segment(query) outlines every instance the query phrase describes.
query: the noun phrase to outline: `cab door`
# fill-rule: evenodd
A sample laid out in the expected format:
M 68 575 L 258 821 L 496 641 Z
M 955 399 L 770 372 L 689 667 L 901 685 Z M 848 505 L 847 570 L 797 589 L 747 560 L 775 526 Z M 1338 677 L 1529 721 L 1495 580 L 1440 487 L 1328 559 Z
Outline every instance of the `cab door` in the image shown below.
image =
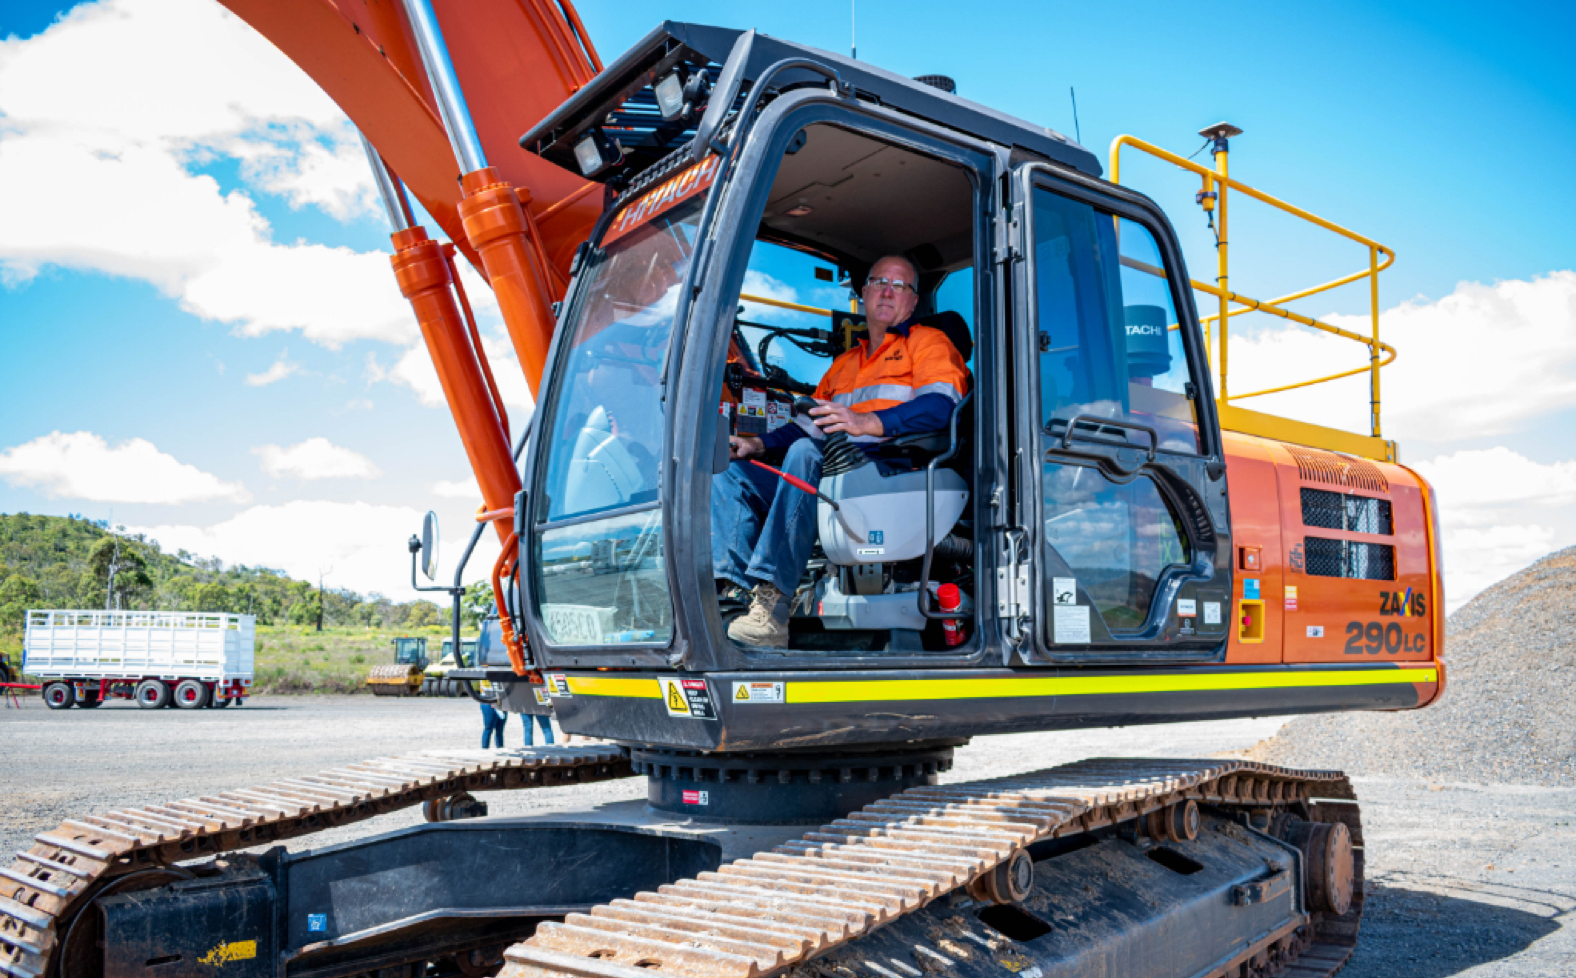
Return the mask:
M 1000 577 L 1017 580 L 1019 656 L 1025 663 L 1089 663 L 1223 660 L 1231 612 L 1230 526 L 1223 455 L 1207 363 L 1180 251 L 1162 212 L 1140 195 L 1043 163 L 1018 167 L 1008 228 L 1013 260 L 1016 442 L 1022 459 L 1014 478 L 1021 565 Z

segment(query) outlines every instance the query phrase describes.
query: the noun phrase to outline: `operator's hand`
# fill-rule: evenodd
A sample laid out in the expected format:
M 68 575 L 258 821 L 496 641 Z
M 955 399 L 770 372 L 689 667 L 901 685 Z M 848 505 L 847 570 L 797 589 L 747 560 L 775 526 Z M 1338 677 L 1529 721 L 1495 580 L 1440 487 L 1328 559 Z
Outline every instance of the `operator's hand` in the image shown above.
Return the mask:
M 764 447 L 762 439 L 756 436 L 746 435 L 733 435 L 729 437 L 730 459 L 735 460 L 743 460 L 763 453 Z
M 820 406 L 810 411 L 815 424 L 828 434 L 838 431 L 845 431 L 849 436 L 864 435 L 879 437 L 884 434 L 884 427 L 879 417 L 873 413 L 855 411 L 848 407 L 830 401 L 818 400 Z

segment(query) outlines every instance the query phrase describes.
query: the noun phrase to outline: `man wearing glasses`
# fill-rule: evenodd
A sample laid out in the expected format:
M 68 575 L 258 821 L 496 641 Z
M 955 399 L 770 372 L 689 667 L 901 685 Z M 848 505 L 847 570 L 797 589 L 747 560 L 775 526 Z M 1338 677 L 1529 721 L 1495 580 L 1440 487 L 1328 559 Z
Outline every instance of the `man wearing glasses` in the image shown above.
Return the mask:
M 911 320 L 919 298 L 916 266 L 901 256 L 887 256 L 876 262 L 862 290 L 868 336 L 832 362 L 813 395 L 819 405 L 811 414 L 762 437 L 740 435 L 730 438 L 730 457 L 738 462 L 712 481 L 713 565 L 719 589 L 741 588 L 750 593 L 750 611 L 730 623 L 729 636 L 738 643 L 758 647 L 787 646 L 789 607 L 815 540 L 817 500 L 746 460 L 774 450 L 787 449 L 781 470 L 813 486 L 820 484 L 823 439 L 841 430 L 855 443 L 873 446 L 896 436 L 943 429 L 967 388 L 967 367 L 946 334 Z

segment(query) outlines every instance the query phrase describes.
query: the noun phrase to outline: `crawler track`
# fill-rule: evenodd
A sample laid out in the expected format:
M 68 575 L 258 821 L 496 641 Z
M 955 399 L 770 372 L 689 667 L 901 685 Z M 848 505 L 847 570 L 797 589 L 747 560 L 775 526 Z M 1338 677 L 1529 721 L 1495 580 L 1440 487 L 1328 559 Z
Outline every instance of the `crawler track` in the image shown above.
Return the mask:
M 78 915 L 98 896 L 118 887 L 138 888 L 130 877 L 162 883 L 172 878 L 159 870 L 189 860 L 277 842 L 370 818 L 458 793 L 584 783 L 629 776 L 633 773 L 621 748 L 610 745 L 529 748 L 504 752 L 432 751 L 382 758 L 247 789 L 220 792 L 161 805 L 121 810 L 64 822 L 55 830 L 35 836 L 35 845 L 0 872 L 0 972 L 17 978 L 55 978 L 59 973 L 62 948 Z
M 1343 821 L 1351 832 L 1356 858 L 1355 894 L 1349 913 L 1261 936 L 1213 973 L 1224 978 L 1320 978 L 1338 971 L 1353 951 L 1362 907 L 1362 849 L 1356 805 L 1314 799 L 1354 799 L 1347 778 L 1338 772 L 1292 770 L 1242 761 L 1120 760 L 1082 761 L 1024 776 L 965 784 L 910 789 L 790 843 L 686 880 L 540 926 L 532 938 L 509 949 L 501 978 L 757 978 L 781 974 L 843 947 L 882 926 L 990 873 L 1017 850 L 1040 841 L 1121 823 L 1185 800 L 1253 811 L 1303 805 L 1315 821 Z

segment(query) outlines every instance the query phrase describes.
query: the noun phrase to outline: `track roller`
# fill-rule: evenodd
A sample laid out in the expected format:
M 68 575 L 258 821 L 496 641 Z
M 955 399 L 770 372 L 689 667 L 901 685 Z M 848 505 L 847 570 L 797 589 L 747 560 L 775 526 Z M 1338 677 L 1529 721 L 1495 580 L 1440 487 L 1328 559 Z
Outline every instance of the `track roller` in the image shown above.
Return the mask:
M 462 792 L 448 797 L 432 799 L 423 803 L 422 808 L 423 816 L 427 822 L 442 822 L 468 818 L 486 817 L 488 810 L 487 803 L 478 800 L 468 793 Z
M 1020 903 L 1028 897 L 1034 885 L 1034 863 L 1025 849 L 1018 849 L 1010 856 L 970 884 L 969 892 L 976 900 L 997 904 L 1011 904 Z
M 1146 816 L 1145 828 L 1149 836 L 1158 841 L 1192 841 L 1197 838 L 1201 822 L 1200 814 L 1196 801 L 1190 799 L 1153 811 Z

